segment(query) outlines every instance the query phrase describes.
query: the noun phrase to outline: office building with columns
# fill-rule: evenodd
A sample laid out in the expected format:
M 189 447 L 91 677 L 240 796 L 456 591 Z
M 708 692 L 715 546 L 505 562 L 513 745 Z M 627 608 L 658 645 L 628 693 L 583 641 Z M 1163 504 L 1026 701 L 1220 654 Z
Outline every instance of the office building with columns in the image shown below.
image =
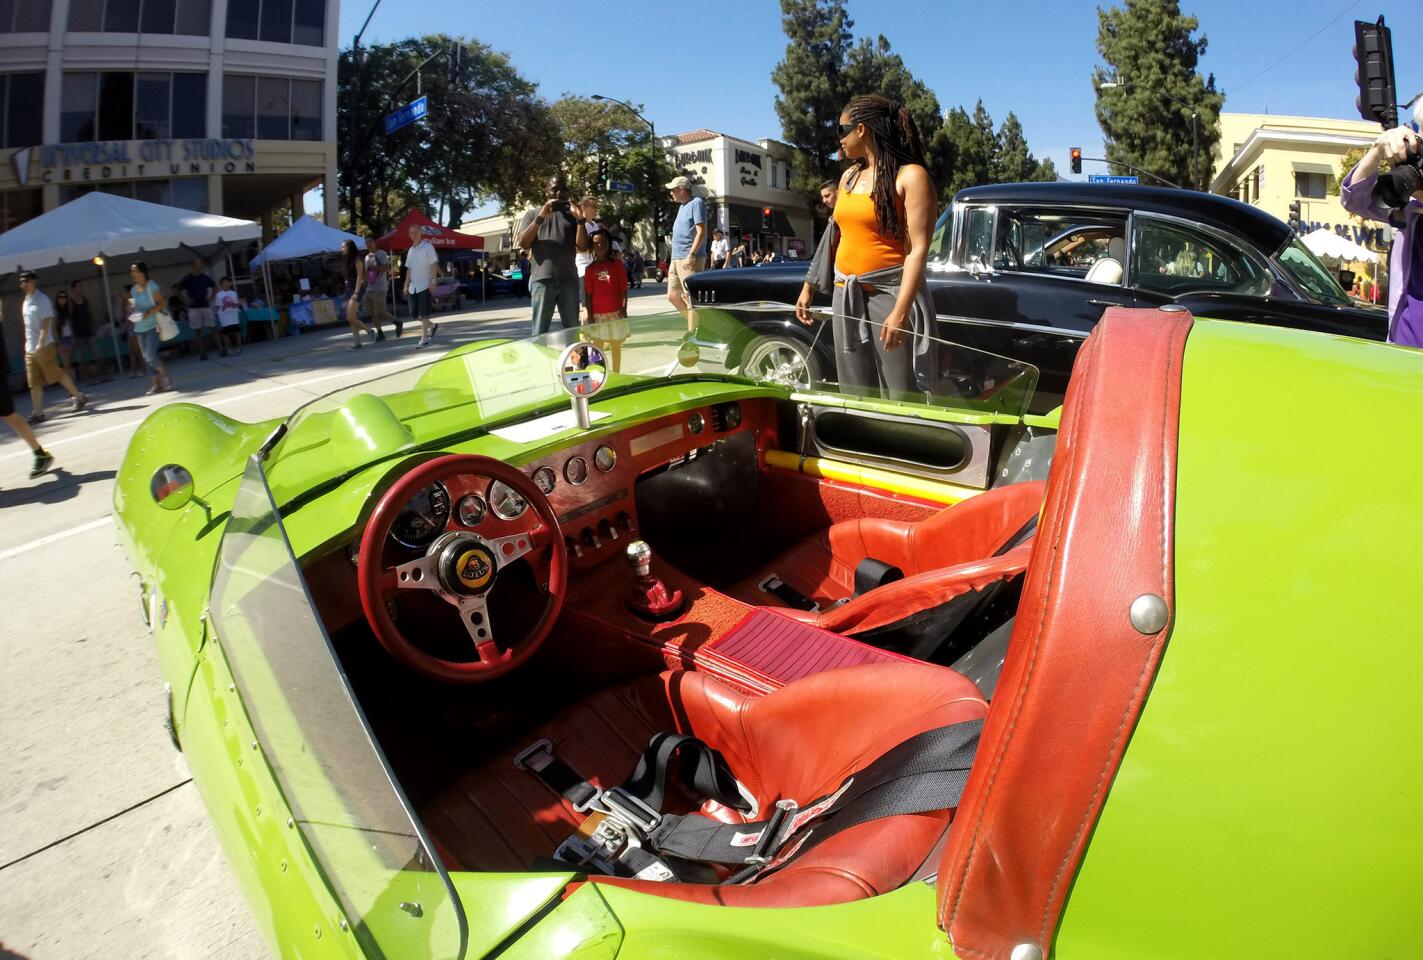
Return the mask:
M 303 194 L 323 185 L 325 220 L 336 223 L 336 95 L 338 0 L 21 0 L 0 5 L 0 230 L 6 230 L 92 190 L 263 222 L 271 236 L 274 215 L 303 213 Z

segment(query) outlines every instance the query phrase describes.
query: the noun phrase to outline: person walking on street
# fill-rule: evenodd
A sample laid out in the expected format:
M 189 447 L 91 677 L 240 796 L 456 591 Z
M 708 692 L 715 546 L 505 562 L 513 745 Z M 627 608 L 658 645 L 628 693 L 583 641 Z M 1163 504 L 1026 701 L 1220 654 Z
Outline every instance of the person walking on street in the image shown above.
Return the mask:
M 596 345 L 610 354 L 613 373 L 620 370 L 621 346 L 630 334 L 627 316 L 628 287 L 626 273 L 621 259 L 614 255 L 610 235 L 601 230 L 590 239 L 596 258 L 585 271 L 586 311 L 586 332 Z
M 405 293 L 413 315 L 421 325 L 421 336 L 416 345 L 416 350 L 428 346 L 439 327 L 430 319 L 432 312 L 433 287 L 438 266 L 438 254 L 426 238 L 418 225 L 411 224 L 408 234 L 411 245 L 406 257 Z
M 1390 224 L 1398 231 L 1393 242 L 1389 273 L 1389 317 L 1388 342 L 1415 347 L 1423 347 L 1423 188 L 1403 197 L 1389 196 L 1389 203 L 1378 193 L 1380 161 L 1386 157 L 1398 165 L 1411 155 L 1416 158 L 1423 149 L 1423 138 L 1406 126 L 1398 126 L 1382 132 L 1341 184 L 1341 203 L 1346 210 L 1361 217 Z M 1423 113 L 1423 101 L 1418 109 Z
M 74 384 L 70 376 L 61 369 L 58 359 L 55 310 L 48 296 L 39 290 L 37 273 L 27 271 L 20 274 L 20 287 L 24 294 L 22 308 L 25 336 L 25 369 L 32 402 L 32 413 L 28 420 L 28 424 L 38 424 L 45 420 L 43 392 L 46 386 L 58 382 L 73 399 L 75 413 L 82 411 L 87 403 L 87 398 Z
M 152 378 L 152 384 L 146 394 L 154 394 L 173 389 L 173 384 L 159 355 L 160 342 L 157 330 L 157 314 L 167 308 L 167 302 L 159 285 L 150 278 L 148 267 L 145 262 L 139 261 L 130 265 L 130 277 L 133 281 L 129 301 L 133 308 L 132 321 L 132 331 L 137 340 L 141 355 Z
M 691 193 L 691 179 L 679 175 L 666 185 L 672 197 L 680 206 L 674 215 L 667 277 L 668 289 L 667 298 L 677 310 L 686 316 L 689 333 L 696 330 L 697 319 L 686 285 L 686 280 L 705 266 L 706 236 L 706 218 L 704 201 Z
M 362 321 L 359 316 L 362 289 L 365 283 L 363 260 L 354 240 L 348 240 L 342 243 L 343 273 L 344 279 L 343 294 L 346 299 L 346 317 L 354 339 L 354 345 L 349 349 L 359 349 L 363 347 L 361 335 L 366 333 L 372 343 L 385 338 L 378 328 L 373 329 Z
M 729 255 L 729 243 L 720 229 L 713 230 L 711 249 L 711 269 L 722 269 L 726 268 Z
M 808 277 L 796 304 L 797 319 L 806 324 L 814 322 L 810 309 L 814 290 L 831 295 L 837 379 L 843 386 L 879 389 L 886 398 L 899 399 L 932 390 L 938 374 L 934 308 L 924 281 L 929 238 L 937 208 L 936 191 L 926 169 L 921 139 L 911 116 L 903 106 L 880 95 L 862 95 L 851 100 L 839 118 L 840 152 L 853 163 L 841 179 L 832 226 L 839 238 L 822 241 L 822 248 L 834 250 L 833 258 L 816 253 L 814 276 Z
M 603 229 L 597 218 L 599 211 L 598 199 L 590 195 L 583 198 L 577 205 L 575 212 L 583 218 L 585 231 L 590 245 L 587 250 L 579 249 L 574 256 L 580 290 L 580 302 L 583 307 L 587 307 L 587 293 L 584 281 L 587 267 L 592 263 L 595 257 L 592 246 L 592 237 Z
M 530 283 L 533 336 L 540 336 L 548 332 L 556 306 L 564 329 L 578 327 L 581 296 L 575 254 L 590 249 L 582 210 L 569 204 L 566 180 L 562 173 L 555 173 L 546 183 L 546 201 L 540 210 L 525 213 L 516 241 L 517 245 L 532 252 Z
M 225 276 L 220 282 L 220 288 L 215 297 L 214 302 L 219 324 L 219 337 L 230 338 L 229 350 L 235 354 L 241 354 L 241 338 L 240 313 L 243 303 L 234 289 L 231 276 Z
M 53 456 L 45 450 L 26 421 L 16 412 L 13 402 L 13 397 L 8 387 L 0 388 L 0 418 L 30 447 L 33 454 L 33 461 L 29 475 L 30 479 L 38 478 L 50 469 L 54 461 Z M 0 371 L 7 371 L 9 367 L 3 337 L 0 337 Z
M 403 333 L 403 323 L 388 309 L 389 279 L 391 264 L 389 254 L 376 246 L 377 241 L 373 231 L 365 235 L 367 253 L 364 260 L 365 280 L 364 304 L 371 324 L 379 332 L 384 321 L 392 321 L 396 339 Z
M 73 336 L 70 321 L 70 304 L 67 290 L 61 289 L 54 294 L 53 301 L 57 333 L 56 342 L 61 370 L 72 379 L 77 380 L 71 365 L 71 354 L 73 343 Z
M 208 359 L 207 337 L 210 330 L 216 340 L 221 357 L 228 354 L 218 330 L 211 302 L 218 285 L 206 271 L 203 260 L 194 260 L 190 272 L 175 285 L 182 291 L 185 299 L 188 324 L 195 336 L 201 360 Z

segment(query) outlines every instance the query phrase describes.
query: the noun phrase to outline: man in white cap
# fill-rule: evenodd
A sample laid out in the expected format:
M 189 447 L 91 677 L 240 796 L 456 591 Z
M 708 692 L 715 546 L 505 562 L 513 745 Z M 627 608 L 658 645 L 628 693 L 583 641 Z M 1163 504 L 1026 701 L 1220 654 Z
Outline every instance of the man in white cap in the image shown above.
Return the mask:
M 704 201 L 691 193 L 692 182 L 685 176 L 678 176 L 666 185 L 679 207 L 673 219 L 668 271 L 668 301 L 688 318 L 688 330 L 696 330 L 696 312 L 691 307 L 691 300 L 685 284 L 687 278 L 705 267 L 706 217 Z

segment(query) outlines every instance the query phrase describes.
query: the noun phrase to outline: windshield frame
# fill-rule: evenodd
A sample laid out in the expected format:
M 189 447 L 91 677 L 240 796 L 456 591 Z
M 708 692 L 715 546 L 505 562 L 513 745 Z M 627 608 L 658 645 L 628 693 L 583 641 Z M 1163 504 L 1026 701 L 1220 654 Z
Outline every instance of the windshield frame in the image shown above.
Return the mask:
M 1356 307 L 1336 278 L 1311 250 L 1304 244 L 1298 235 L 1291 231 L 1271 258 L 1287 278 L 1297 294 L 1306 301 L 1330 307 Z M 1286 258 L 1285 253 L 1300 254 L 1306 263 L 1317 270 L 1337 292 L 1337 297 L 1323 298 L 1305 280 L 1292 261 Z

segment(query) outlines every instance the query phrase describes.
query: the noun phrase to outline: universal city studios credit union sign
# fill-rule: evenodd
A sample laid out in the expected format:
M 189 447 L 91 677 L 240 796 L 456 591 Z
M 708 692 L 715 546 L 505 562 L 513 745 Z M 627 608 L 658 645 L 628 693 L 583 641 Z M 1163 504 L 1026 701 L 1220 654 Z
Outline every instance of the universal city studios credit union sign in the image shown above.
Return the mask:
M 19 185 L 166 178 L 215 174 L 249 174 L 257 172 L 255 145 L 253 139 L 214 139 L 194 138 L 52 144 L 18 150 L 11 156 Z

